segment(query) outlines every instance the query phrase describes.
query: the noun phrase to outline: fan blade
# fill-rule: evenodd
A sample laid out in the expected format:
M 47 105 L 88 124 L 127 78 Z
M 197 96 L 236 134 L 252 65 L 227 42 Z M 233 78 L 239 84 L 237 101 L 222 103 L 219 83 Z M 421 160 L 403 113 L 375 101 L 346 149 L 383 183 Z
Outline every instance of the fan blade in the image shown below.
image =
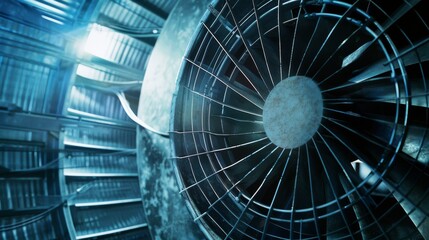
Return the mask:
M 254 185 L 258 185 L 264 178 L 276 160 L 279 156 L 277 152 L 275 147 L 272 145 L 262 151 L 256 153 L 249 151 L 247 155 L 252 157 L 231 168 L 227 170 L 227 174 L 236 182 L 240 181 L 239 187 L 246 191 L 253 192 L 256 187 Z M 252 172 L 251 177 L 244 178 L 251 170 Z M 253 146 L 252 149 L 258 149 L 258 146 Z
M 241 14 L 237 11 L 243 12 L 243 9 L 237 9 L 231 6 L 230 2 L 226 0 L 226 5 L 231 13 L 231 17 L 240 38 L 247 51 L 252 62 L 248 64 L 253 65 L 263 80 L 266 86 L 267 86 L 271 89 L 275 85 L 274 83 L 279 81 L 279 76 L 272 73 L 276 73 L 269 67 L 274 65 L 269 64 L 269 59 L 273 59 L 273 57 L 267 58 L 264 48 L 262 54 L 251 45 L 252 43 L 250 39 L 255 36 L 250 36 L 250 34 L 256 34 L 253 32 L 243 32 L 239 23 L 240 19 L 236 18 Z M 264 35 L 259 32 L 256 35 L 259 35 L 260 40 L 262 45 L 264 41 L 260 38 Z M 258 16 L 255 8 L 255 17 L 258 22 Z
M 415 159 L 422 164 L 426 165 L 429 163 L 429 159 L 427 154 L 429 151 L 429 133 L 428 129 L 416 127 L 409 127 L 402 149 L 404 153 Z
M 429 61 L 429 39 L 425 39 L 419 44 L 414 45 L 407 49 L 403 50 L 398 54 L 403 62 L 405 66 L 413 65 L 422 62 Z M 368 66 L 365 70 L 353 77 L 349 79 L 349 82 L 356 83 L 362 82 L 379 75 L 387 72 L 391 71 L 391 66 L 385 60 L 381 60 L 374 63 Z M 392 56 L 390 58 L 390 63 L 398 59 L 398 57 Z M 394 68 L 397 69 L 400 65 L 394 64 Z
M 366 204 L 358 192 L 352 192 L 356 188 L 351 185 L 344 174 L 340 174 L 340 181 L 345 191 L 350 193 L 347 195 L 350 202 L 354 204 L 352 206 L 360 227 L 361 231 L 362 238 L 363 240 L 370 239 L 374 239 L 383 233 L 383 230 L 375 218 L 372 213 L 373 209 L 368 207 L 368 204 Z M 387 236 L 384 237 L 387 238 Z
M 263 100 L 254 92 L 253 91 L 237 82 L 233 82 L 226 77 L 224 76 L 220 76 L 216 75 L 212 67 L 205 65 L 205 64 L 192 61 L 191 59 L 185 58 L 185 60 L 193 65 L 197 70 L 197 71 L 201 69 L 202 73 L 208 74 L 211 78 L 212 77 L 217 81 L 221 83 L 232 90 L 235 94 L 237 94 L 259 108 L 262 108 L 264 104 Z M 199 77 L 204 79 L 203 75 Z M 210 79 L 208 78 L 207 82 Z
M 420 232 L 425 238 L 429 238 L 429 214 L 427 210 L 429 207 L 429 190 L 426 185 L 429 181 L 429 174 L 426 168 L 407 155 L 401 152 L 395 155 L 395 158 L 388 168 L 383 179 L 392 188 L 395 197 L 418 228 Z
M 328 147 L 321 136 L 320 134 L 313 142 L 319 158 L 325 176 L 323 179 L 325 187 L 325 195 L 326 197 L 325 202 L 332 202 L 328 206 L 324 208 L 326 216 L 326 229 L 328 236 L 335 238 L 341 238 L 345 236 L 350 236 L 354 240 L 354 233 L 358 231 L 359 227 L 353 211 L 352 209 L 343 207 L 347 204 L 345 199 L 339 199 L 345 192 L 340 183 L 338 174 L 340 170 L 339 164 L 331 165 L 332 157 L 333 157 Z M 320 137 L 322 141 L 315 142 Z

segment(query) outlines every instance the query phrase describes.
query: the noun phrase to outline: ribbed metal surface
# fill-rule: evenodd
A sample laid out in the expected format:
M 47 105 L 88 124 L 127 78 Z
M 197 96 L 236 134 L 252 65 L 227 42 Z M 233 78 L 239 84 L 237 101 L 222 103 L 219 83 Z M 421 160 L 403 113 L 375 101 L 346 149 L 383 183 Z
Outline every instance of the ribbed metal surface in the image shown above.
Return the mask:
M 80 207 L 98 205 L 106 205 L 114 203 L 121 204 L 119 203 L 137 202 L 141 202 L 141 198 L 139 184 L 137 178 L 101 178 L 97 179 L 89 178 L 69 178 L 67 182 L 68 192 L 75 192 L 79 188 L 87 184 L 90 188 L 90 191 L 86 191 L 81 194 L 74 199 L 73 202 Z
M 90 31 L 87 38 L 85 48 L 84 48 L 86 52 L 100 58 L 128 67 L 136 69 L 144 70 L 145 64 L 152 48 L 151 46 L 135 39 L 129 36 L 115 31 L 107 27 L 98 24 L 94 24 L 90 26 Z
M 85 0 L 72 1 L 66 0 L 67 1 L 59 0 L 17 0 L 25 6 L 36 9 L 41 14 L 43 18 L 54 22 L 61 25 L 68 24 L 72 24 L 77 17 L 85 1 Z
M 88 26 L 92 10 L 97 11 L 108 1 L 101 3 L 86 1 L 37 1 L 1 1 L 0 28 L 0 108 L 7 111 L 24 111 L 19 118 L 11 116 L 5 127 L 0 129 L 0 171 L 2 176 L 0 180 L 0 239 L 25 239 L 110 238 L 114 239 L 124 235 L 128 238 L 150 238 L 143 210 L 138 181 L 138 171 L 135 155 L 136 139 L 134 126 L 126 115 L 113 91 L 131 90 L 139 85 L 146 61 L 152 47 L 127 35 L 96 24 Z M 58 124 L 41 127 L 45 118 L 56 119 Z M 31 122 L 26 118 L 28 112 L 40 114 Z M 86 123 L 75 121 L 76 116 L 85 119 Z M 114 87 L 103 90 L 107 81 Z M 60 119 L 70 119 L 67 125 Z M 14 125 L 26 128 L 21 130 L 14 128 Z M 89 27 L 87 37 L 83 29 Z M 67 113 L 74 116 L 60 116 Z M 76 30 L 71 26 L 80 26 Z M 118 11 L 124 13 L 119 6 Z
M 87 115 L 92 117 L 99 118 L 115 119 L 127 122 L 131 122 L 129 118 L 126 114 L 121 105 L 116 95 L 109 93 L 97 91 L 92 89 L 74 86 L 72 89 L 70 96 L 70 104 L 68 110 L 69 113 L 73 115 Z
M 57 234 L 52 226 L 52 220 L 58 216 L 58 210 L 57 206 L 62 202 L 61 196 L 55 191 L 57 184 L 53 183 L 49 185 L 47 180 L 50 175 L 49 169 L 54 169 L 56 165 L 55 153 L 47 152 L 47 147 L 53 143 L 52 139 L 45 132 L 39 131 L 18 130 L 8 129 L 3 126 L 0 130 L 0 232 L 0 238 L 5 239 L 20 239 L 24 238 L 39 239 L 46 237 L 55 238 Z
M 86 79 L 97 81 L 101 81 L 111 83 L 125 83 L 131 81 L 141 81 L 140 77 L 136 79 L 134 75 L 127 75 L 119 73 L 111 69 L 101 67 L 97 68 L 93 66 L 88 66 L 81 64 L 79 64 L 76 71 L 76 75 L 79 77 L 82 77 Z
M 25 226 L 25 228 L 15 228 L 14 230 L 4 231 L 0 231 L 0 239 L 12 239 L 16 240 L 23 239 L 33 239 L 37 240 L 50 239 L 55 239 L 56 237 L 55 233 L 51 230 L 54 223 L 50 215 L 48 215 L 42 218 L 32 222 L 27 221 L 33 217 L 32 215 L 24 216 L 26 215 L 18 217 L 4 217 L 0 218 L 0 225 L 3 227 L 7 226 L 14 225 L 21 223 L 22 226 Z
M 77 239 L 83 239 L 98 236 L 107 235 L 115 232 L 131 230 L 137 228 L 143 228 L 147 227 L 141 202 L 138 203 L 128 204 L 123 205 L 123 204 L 93 207 L 87 209 L 83 208 L 75 208 L 71 210 L 77 235 Z
M 124 99 L 129 101 L 132 109 L 136 109 L 136 101 L 149 55 L 174 1 L 142 1 L 120 0 L 100 1 L 78 0 L 0 0 L 0 110 L 5 117 L 0 120 L 0 239 L 151 239 L 139 187 L 139 171 L 136 158 L 136 128 L 122 109 L 116 93 L 123 93 Z
M 156 6 L 160 9 L 166 13 L 170 13 L 173 9 L 177 2 L 176 1 L 164 0 L 149 0 L 147 1 Z
M 131 153 L 104 152 L 100 151 L 94 152 L 83 152 L 79 153 L 79 149 L 75 149 L 76 152 L 66 156 L 66 159 L 64 159 L 64 174 L 70 176 L 81 176 L 112 175 L 137 176 L 137 166 L 135 154 Z
M 99 17 L 103 21 L 109 22 L 107 26 L 112 25 L 116 26 L 128 31 L 138 33 L 151 33 L 155 29 L 159 31 L 162 26 L 163 26 L 165 19 L 164 19 L 152 12 L 129 0 L 111 0 L 101 8 Z
M 119 150 L 131 150 L 136 148 L 135 140 L 135 131 L 131 129 L 111 129 L 107 127 L 99 127 L 95 128 L 85 127 L 78 128 L 70 127 L 65 128 L 64 144 L 70 146 L 76 146 L 92 148 L 98 149 Z
M 27 111 L 43 113 L 57 113 L 57 109 L 54 103 L 61 104 L 61 98 L 58 94 L 65 91 L 66 84 L 63 79 L 57 79 L 57 81 L 51 81 L 58 75 L 58 68 L 62 54 L 64 54 L 65 41 L 64 37 L 58 33 L 52 32 L 37 25 L 38 20 L 31 24 L 24 24 L 18 20 L 13 19 L 13 16 L 4 15 L 0 18 L 1 32 L 0 43 L 2 46 L 0 49 L 1 60 L 0 71 L 0 102 L 4 105 L 11 104 L 22 110 Z M 13 10 L 11 10 L 10 14 L 14 14 Z
M 20 178 L 4 179 L 0 180 L 0 189 L 3 194 L 0 198 L 1 200 L 1 210 L 24 210 L 30 208 L 42 207 L 50 205 L 47 189 L 47 185 L 43 178 L 37 177 L 29 177 L 25 178 Z
M 42 146 L 33 144 L 28 144 L 28 145 L 16 142 L 11 142 L 7 143 L 0 143 L 0 167 L 10 170 L 17 170 L 34 169 L 43 166 L 46 162 L 45 156 L 42 152 Z
M 68 195 L 78 192 L 73 199 L 69 201 L 70 207 L 69 212 L 72 219 L 73 228 L 77 239 L 84 239 L 98 237 L 107 238 L 125 236 L 132 238 L 139 236 L 149 237 L 146 219 L 143 209 L 138 177 L 138 170 L 135 153 L 135 138 L 134 131 L 129 131 L 129 135 L 115 136 L 115 131 L 108 130 L 104 139 L 96 135 L 74 138 L 72 144 L 68 139 L 66 129 L 64 142 L 68 154 L 64 154 L 63 169 L 64 182 L 65 186 L 64 193 Z M 122 146 L 112 145 L 112 139 L 116 139 L 116 143 L 121 142 L 126 143 Z M 86 141 L 87 137 L 98 139 L 96 144 Z M 127 131 L 118 128 L 118 133 Z

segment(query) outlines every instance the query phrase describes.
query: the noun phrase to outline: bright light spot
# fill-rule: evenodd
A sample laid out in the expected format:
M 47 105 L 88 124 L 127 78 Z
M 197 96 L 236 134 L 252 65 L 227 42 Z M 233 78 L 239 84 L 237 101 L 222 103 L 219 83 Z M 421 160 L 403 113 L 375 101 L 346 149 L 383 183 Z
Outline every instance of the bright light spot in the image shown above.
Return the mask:
M 356 161 L 351 162 L 352 167 L 356 170 L 361 179 L 367 179 L 367 183 L 371 185 L 373 185 L 377 183 L 377 182 L 380 178 L 367 164 L 359 159 L 355 160 Z M 383 193 L 388 192 L 388 188 L 385 184 L 384 182 L 380 182 L 376 188 L 376 192 Z
M 353 160 L 352 164 L 355 163 L 361 163 L 363 162 L 359 159 L 358 159 L 354 161 Z
M 114 46 L 117 42 L 117 37 L 114 31 L 108 28 L 98 25 L 94 24 L 92 26 L 86 42 L 84 46 L 84 51 L 98 57 L 109 60 L 113 59 L 112 52 Z
M 86 78 L 93 79 L 96 77 L 95 70 L 92 68 L 85 65 L 79 64 L 77 68 L 76 73 L 78 75 Z
M 47 20 L 60 25 L 64 25 L 64 23 L 56 19 L 49 17 L 45 15 L 42 15 L 41 17 Z
M 152 33 L 155 34 L 159 33 L 159 30 L 158 29 L 154 29 L 153 28 Z

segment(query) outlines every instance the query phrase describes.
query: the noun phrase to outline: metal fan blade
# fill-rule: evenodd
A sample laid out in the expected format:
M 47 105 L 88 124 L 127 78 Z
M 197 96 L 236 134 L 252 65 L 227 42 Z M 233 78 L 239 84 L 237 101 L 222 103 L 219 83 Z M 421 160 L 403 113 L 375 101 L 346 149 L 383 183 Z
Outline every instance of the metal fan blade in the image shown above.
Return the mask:
M 429 61 L 429 39 L 424 39 L 419 45 L 419 43 L 401 51 L 398 56 L 390 56 L 391 61 L 389 62 L 384 60 L 376 62 L 366 67 L 366 69 L 360 73 L 348 80 L 349 82 L 356 83 L 362 82 L 384 73 L 391 71 L 391 66 L 388 64 L 399 58 L 403 61 L 405 66 L 407 66 L 423 62 Z M 395 69 L 399 67 L 398 65 L 394 65 Z
M 427 171 L 424 167 L 404 153 L 400 152 L 396 156 L 389 169 L 383 178 L 392 188 L 393 194 L 409 216 L 420 232 L 425 238 L 429 238 L 429 213 L 427 210 L 429 206 L 429 191 L 426 184 L 429 182 L 429 176 Z

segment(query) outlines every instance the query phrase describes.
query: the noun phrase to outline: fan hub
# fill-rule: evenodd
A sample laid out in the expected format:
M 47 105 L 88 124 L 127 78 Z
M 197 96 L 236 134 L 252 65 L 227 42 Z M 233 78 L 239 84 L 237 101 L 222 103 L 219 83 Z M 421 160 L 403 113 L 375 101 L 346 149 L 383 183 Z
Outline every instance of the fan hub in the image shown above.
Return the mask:
M 267 98 L 263 108 L 263 123 L 265 131 L 269 139 L 275 144 L 280 147 L 287 148 L 296 148 L 306 143 L 316 132 L 320 124 L 323 111 L 323 102 L 321 92 L 316 83 L 310 78 L 303 76 L 292 76 L 283 80 L 274 87 Z

